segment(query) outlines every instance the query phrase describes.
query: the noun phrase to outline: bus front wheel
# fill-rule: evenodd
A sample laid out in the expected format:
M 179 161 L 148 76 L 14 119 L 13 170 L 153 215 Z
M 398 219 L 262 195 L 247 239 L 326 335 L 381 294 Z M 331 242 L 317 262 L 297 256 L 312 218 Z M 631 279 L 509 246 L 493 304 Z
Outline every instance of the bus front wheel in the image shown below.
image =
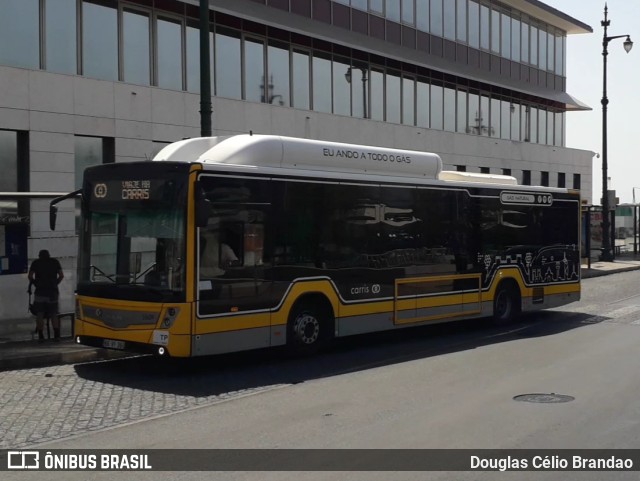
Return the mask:
M 291 311 L 288 324 L 287 343 L 290 350 L 297 355 L 305 355 L 315 353 L 329 337 L 329 317 L 325 310 L 314 304 L 308 305 L 300 304 Z
M 516 319 L 519 314 L 521 309 L 519 292 L 517 286 L 510 283 L 503 283 L 498 288 L 494 299 L 493 320 L 495 324 L 502 325 L 510 323 Z

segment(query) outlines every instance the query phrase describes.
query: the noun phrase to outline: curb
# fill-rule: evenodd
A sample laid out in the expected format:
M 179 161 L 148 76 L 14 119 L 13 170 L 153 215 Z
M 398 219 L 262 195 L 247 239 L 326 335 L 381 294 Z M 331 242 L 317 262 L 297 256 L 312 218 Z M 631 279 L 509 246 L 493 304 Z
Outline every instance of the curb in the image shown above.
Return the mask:
M 607 270 L 582 268 L 581 273 L 581 278 L 584 279 L 600 277 L 624 272 L 629 272 L 633 271 L 640 270 L 640 266 L 628 266 L 619 268 Z

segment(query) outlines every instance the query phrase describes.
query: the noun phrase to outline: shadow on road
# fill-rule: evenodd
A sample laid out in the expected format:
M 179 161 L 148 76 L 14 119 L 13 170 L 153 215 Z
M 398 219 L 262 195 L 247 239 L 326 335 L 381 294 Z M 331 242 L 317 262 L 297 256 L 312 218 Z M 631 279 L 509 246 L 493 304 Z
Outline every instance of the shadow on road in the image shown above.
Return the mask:
M 491 326 L 484 320 L 474 320 L 405 329 L 338 339 L 324 352 L 309 358 L 289 358 L 283 350 L 274 349 L 187 359 L 165 359 L 152 356 L 143 356 L 75 365 L 76 374 L 85 379 L 142 390 L 200 397 L 233 393 L 271 385 L 300 383 L 305 381 L 438 356 L 516 340 L 553 335 L 592 324 L 607 321 L 607 317 L 594 317 L 583 313 L 552 311 L 542 311 L 522 316 L 520 322 L 502 327 Z

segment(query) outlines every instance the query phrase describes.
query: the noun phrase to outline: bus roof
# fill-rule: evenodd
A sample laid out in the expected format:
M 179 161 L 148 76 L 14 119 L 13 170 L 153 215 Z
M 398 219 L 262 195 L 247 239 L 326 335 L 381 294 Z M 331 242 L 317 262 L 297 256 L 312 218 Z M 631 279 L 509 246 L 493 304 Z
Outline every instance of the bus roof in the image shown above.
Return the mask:
M 462 172 L 442 171 L 442 159 L 437 154 L 411 150 L 397 149 L 270 135 L 243 135 L 192 138 L 173 143 L 165 147 L 154 157 L 153 161 L 199 162 L 205 166 L 225 164 L 234 165 L 293 169 L 297 171 L 305 171 L 359 174 L 374 174 L 386 176 L 439 180 L 460 183 L 478 183 L 512 185 L 517 185 L 516 179 L 510 176 Z
M 442 169 L 442 161 L 438 155 L 424 152 L 369 146 L 269 135 L 236 135 L 227 137 L 211 137 L 187 139 L 166 146 L 155 156 L 154 161 L 175 161 L 200 162 L 204 164 L 226 164 L 284 168 L 300 170 L 377 174 L 405 177 L 437 179 Z

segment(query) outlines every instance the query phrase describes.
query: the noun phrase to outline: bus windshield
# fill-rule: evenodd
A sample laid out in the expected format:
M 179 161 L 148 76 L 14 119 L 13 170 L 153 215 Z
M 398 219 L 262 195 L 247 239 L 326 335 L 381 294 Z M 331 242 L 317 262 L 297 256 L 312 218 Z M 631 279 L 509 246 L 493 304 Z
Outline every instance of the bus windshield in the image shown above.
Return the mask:
M 89 194 L 83 206 L 83 220 L 80 235 L 80 255 L 78 273 L 78 293 L 93 296 L 146 301 L 175 302 L 184 300 L 185 280 L 184 266 L 185 250 L 186 180 L 145 178 L 131 180 L 130 176 L 125 179 L 86 181 L 84 190 Z

